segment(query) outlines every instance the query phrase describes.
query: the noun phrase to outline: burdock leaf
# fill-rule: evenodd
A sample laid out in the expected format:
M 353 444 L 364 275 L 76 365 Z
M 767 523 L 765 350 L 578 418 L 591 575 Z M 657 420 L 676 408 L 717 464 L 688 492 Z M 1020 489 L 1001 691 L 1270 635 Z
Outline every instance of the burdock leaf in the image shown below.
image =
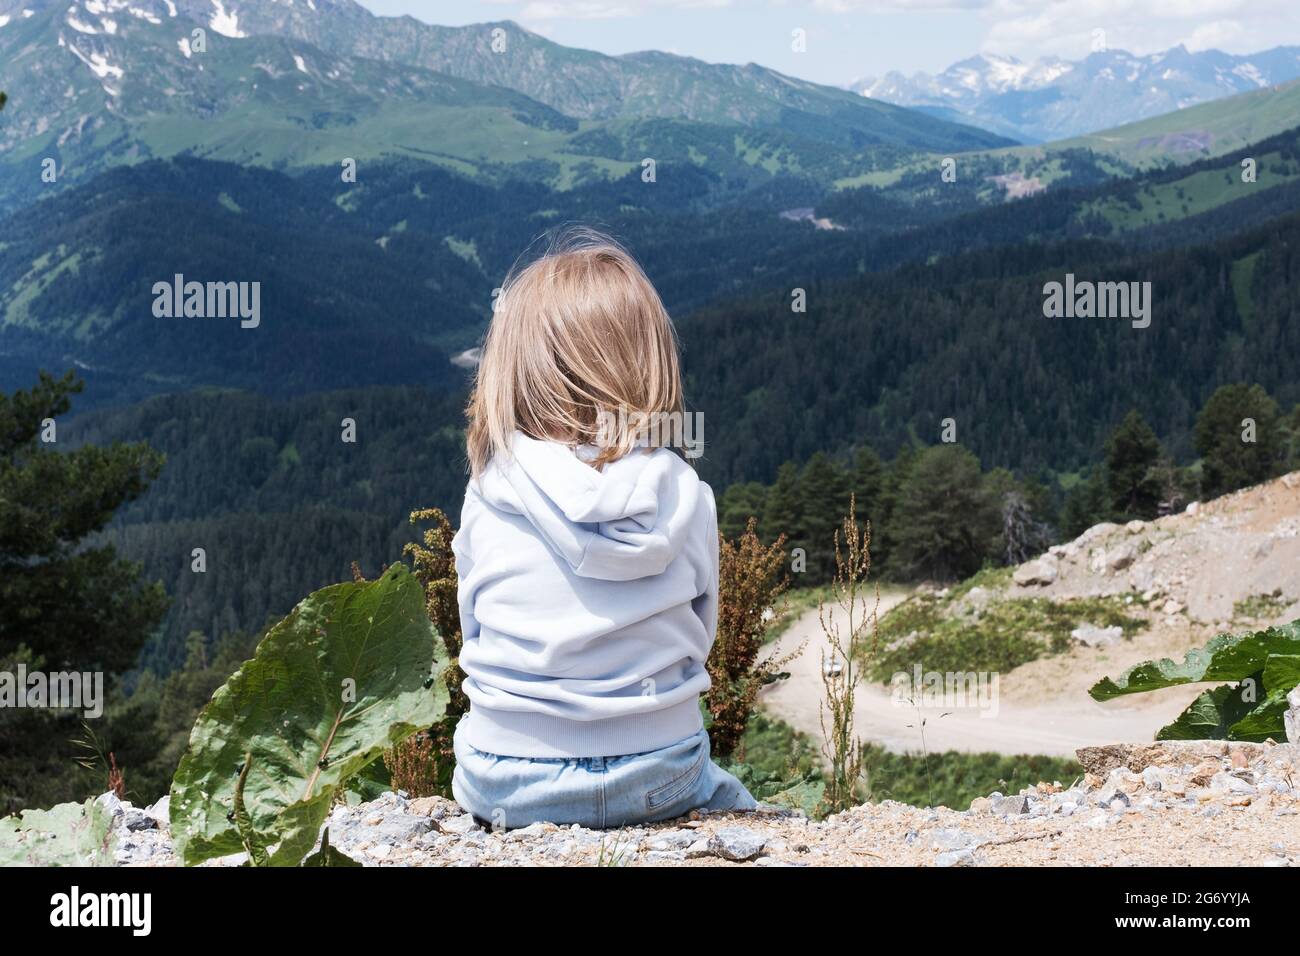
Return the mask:
M 1174 722 L 1162 728 L 1156 735 L 1156 740 L 1189 740 L 1228 739 L 1232 727 L 1256 708 L 1257 702 L 1248 692 L 1249 687 L 1260 688 L 1261 673 L 1248 678 L 1254 683 L 1243 685 L 1224 685 L 1202 693 L 1184 710 Z
M 423 590 L 404 565 L 396 564 L 374 581 L 334 585 L 313 593 L 270 630 L 254 654 L 214 695 L 199 717 L 171 786 L 170 815 L 177 853 L 186 865 L 246 848 L 234 818 L 235 788 L 248 760 L 240 817 L 245 833 L 256 833 L 274 865 L 297 865 L 314 844 L 337 787 L 403 739 L 439 719 L 447 703 L 445 684 L 439 679 L 426 689 L 427 677 L 437 675 L 435 634 L 425 612 Z
M 26 810 L 17 815 L 0 819 L 0 867 L 19 866 L 112 866 L 115 842 L 110 814 L 98 800 L 93 799 L 84 804 L 70 803 L 58 805 L 49 810 Z
M 1095 700 L 1103 701 L 1127 694 L 1147 691 L 1194 682 L 1224 680 L 1238 681 L 1262 671 L 1271 655 L 1288 655 L 1300 653 L 1300 621 L 1251 633 L 1218 635 L 1204 647 L 1189 651 L 1180 665 L 1169 658 L 1141 663 L 1127 669 L 1118 679 L 1103 678 L 1088 691 Z

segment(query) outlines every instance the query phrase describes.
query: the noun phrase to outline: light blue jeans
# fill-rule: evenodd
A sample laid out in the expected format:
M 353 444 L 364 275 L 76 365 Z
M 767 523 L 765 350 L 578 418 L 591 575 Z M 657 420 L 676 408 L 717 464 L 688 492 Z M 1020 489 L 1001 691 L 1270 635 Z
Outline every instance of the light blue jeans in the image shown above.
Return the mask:
M 723 810 L 754 810 L 756 801 L 741 782 L 711 761 L 708 736 L 704 730 L 666 747 L 641 754 L 585 758 L 532 758 L 492 755 L 468 746 L 458 729 L 453 739 L 456 762 L 452 784 L 454 797 L 461 806 L 492 828 L 520 828 L 540 821 L 593 828 L 616 827 L 676 818 L 696 809 Z

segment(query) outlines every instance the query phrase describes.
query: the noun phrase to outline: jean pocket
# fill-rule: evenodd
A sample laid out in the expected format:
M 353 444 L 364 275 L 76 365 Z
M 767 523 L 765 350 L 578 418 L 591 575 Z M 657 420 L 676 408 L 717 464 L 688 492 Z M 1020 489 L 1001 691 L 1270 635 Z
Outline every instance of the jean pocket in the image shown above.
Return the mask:
M 646 796 L 647 809 L 653 811 L 663 808 L 687 793 L 698 781 L 706 763 L 709 759 L 708 748 L 702 748 L 690 767 L 666 783 L 648 792 Z

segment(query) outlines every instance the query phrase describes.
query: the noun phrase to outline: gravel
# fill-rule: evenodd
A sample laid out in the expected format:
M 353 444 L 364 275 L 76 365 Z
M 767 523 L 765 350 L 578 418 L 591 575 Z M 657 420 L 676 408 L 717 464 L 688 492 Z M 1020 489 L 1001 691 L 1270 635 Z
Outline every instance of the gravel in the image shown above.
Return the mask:
M 971 809 L 919 808 L 891 801 L 864 805 L 817 822 L 796 812 L 766 806 L 745 814 L 697 812 L 677 821 L 601 832 L 540 822 L 516 831 L 485 830 L 452 801 L 437 797 L 410 799 L 392 792 L 360 806 L 335 806 L 327 820 L 332 845 L 366 866 L 626 865 L 631 866 L 862 866 L 1223 865 L 1300 866 L 1300 745 L 1174 742 L 1151 745 L 1118 745 L 1079 753 L 1089 773 L 1070 790 L 1047 782 L 1010 796 L 998 793 L 973 801 Z M 117 862 L 130 866 L 175 866 L 164 804 L 140 810 L 107 794 L 100 798 L 114 817 L 118 837 Z M 243 863 L 244 853 L 204 864 L 226 866 Z

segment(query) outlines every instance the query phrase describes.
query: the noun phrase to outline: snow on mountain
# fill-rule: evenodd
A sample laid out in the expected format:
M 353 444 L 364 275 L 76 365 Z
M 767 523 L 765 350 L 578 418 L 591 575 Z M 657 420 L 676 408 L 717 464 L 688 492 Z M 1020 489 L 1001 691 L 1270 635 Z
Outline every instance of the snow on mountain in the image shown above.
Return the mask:
M 1012 56 L 984 54 L 962 60 L 938 74 L 892 72 L 852 83 L 849 88 L 868 97 L 922 110 L 1032 142 L 1049 141 L 1101 130 L 1242 92 L 1277 85 L 1300 77 L 1300 47 L 1280 47 L 1245 57 L 1210 49 L 1193 53 L 1181 46 L 1143 57 L 1120 50 L 1097 52 L 1078 62 L 1046 57 L 1029 63 Z

